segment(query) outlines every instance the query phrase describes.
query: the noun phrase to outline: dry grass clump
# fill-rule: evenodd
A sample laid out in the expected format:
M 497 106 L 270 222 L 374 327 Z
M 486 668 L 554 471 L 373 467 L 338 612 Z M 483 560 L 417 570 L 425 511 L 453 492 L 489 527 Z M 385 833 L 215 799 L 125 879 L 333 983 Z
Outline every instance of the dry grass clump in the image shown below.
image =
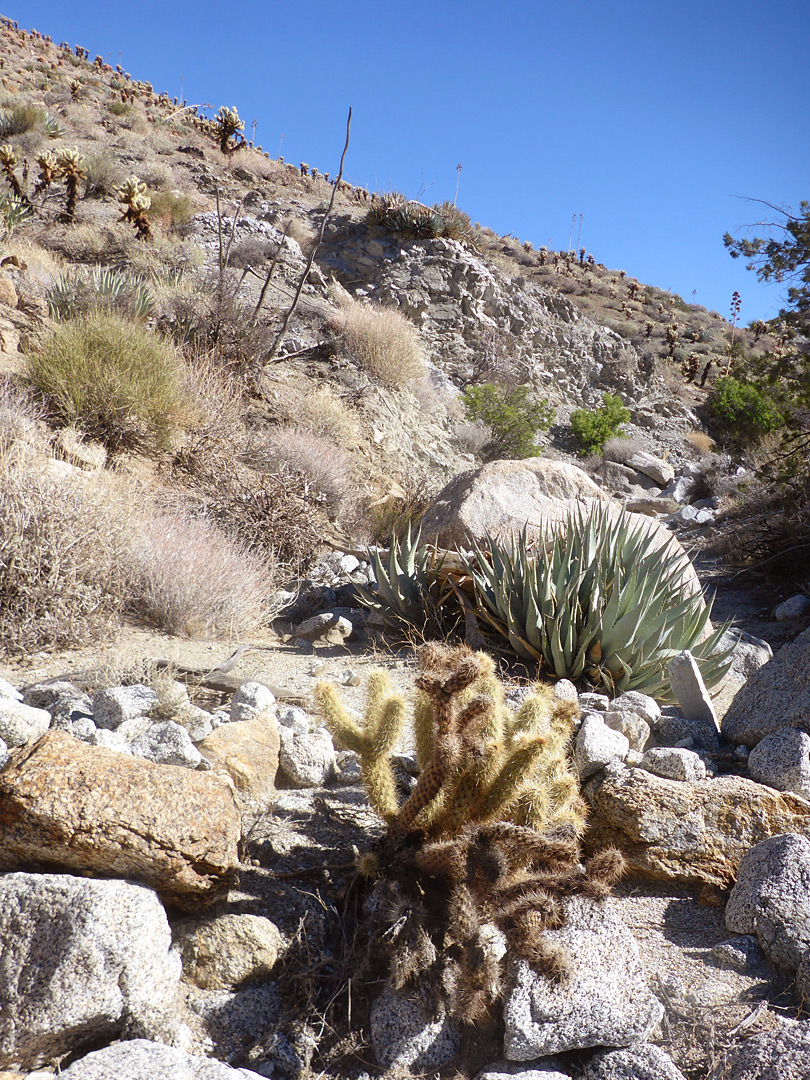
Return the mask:
M 20 445 L 0 451 L 0 652 L 11 654 L 78 645 L 102 637 L 115 622 L 125 603 L 127 554 L 131 526 L 122 500 L 112 497 L 106 478 L 74 473 Z
M 117 187 L 125 178 L 125 170 L 108 154 L 98 152 L 85 157 L 83 167 L 86 174 L 85 197 L 109 197 L 114 195 Z
M 165 630 L 190 636 L 217 634 L 239 635 L 253 631 L 269 622 L 278 611 L 273 607 L 272 594 L 277 586 L 275 566 L 268 556 L 230 537 L 211 521 L 192 517 L 188 512 L 177 510 L 151 518 L 142 528 L 132 551 L 133 607 L 151 622 Z
M 381 382 L 393 388 L 410 386 L 423 380 L 426 373 L 425 361 L 421 341 L 415 326 L 397 309 L 350 301 L 330 315 L 329 321 L 334 337 L 334 344 L 339 354 L 355 363 Z
M 602 460 L 620 464 L 624 464 L 637 453 L 645 451 L 646 447 L 641 439 L 630 437 L 617 436 L 607 440 L 602 449 Z
M 334 392 L 327 384 L 321 384 L 313 394 L 297 388 L 284 393 L 281 405 L 285 418 L 293 425 L 344 446 L 352 447 L 356 445 L 361 435 L 359 423 L 351 409 Z
M 114 452 L 126 449 L 166 449 L 186 411 L 181 385 L 183 362 L 170 343 L 137 323 L 110 312 L 96 310 L 77 318 L 60 324 L 39 341 L 28 357 L 28 375 L 33 385 L 44 395 L 50 411 L 67 425 L 75 425 Z
M 704 456 L 712 452 L 715 448 L 715 443 L 707 433 L 699 430 L 695 430 L 687 434 L 686 440 L 699 455 Z
M 307 485 L 323 498 L 330 512 L 336 514 L 349 492 L 352 482 L 353 459 L 352 455 L 327 438 L 302 427 L 278 427 L 250 448 L 249 457 L 252 465 L 262 471 L 277 472 L 281 470 L 290 470 L 302 477 Z
M 39 423 L 43 417 L 42 409 L 34 400 L 32 396 L 13 384 L 8 377 L 0 379 L 0 455 L 8 453 L 13 445 L 18 442 L 44 449 L 47 439 L 40 429 Z
M 197 211 L 193 200 L 189 194 L 173 190 L 159 190 L 150 193 L 151 203 L 149 214 L 150 220 L 161 223 L 166 229 L 176 229 L 188 224 Z

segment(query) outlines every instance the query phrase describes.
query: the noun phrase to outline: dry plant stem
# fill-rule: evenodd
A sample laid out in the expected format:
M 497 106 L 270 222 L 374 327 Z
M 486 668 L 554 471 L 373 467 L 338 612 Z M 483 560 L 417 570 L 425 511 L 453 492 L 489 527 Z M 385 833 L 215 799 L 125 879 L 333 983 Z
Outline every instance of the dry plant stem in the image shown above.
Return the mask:
M 346 138 L 340 162 L 339 172 L 331 194 L 329 204 L 322 220 L 319 232 L 310 252 L 305 269 L 299 281 L 292 304 L 285 316 L 279 333 L 273 345 L 264 359 L 265 363 L 276 361 L 278 351 L 283 341 L 290 320 L 296 308 L 304 285 L 308 277 L 316 253 L 322 241 L 327 221 L 332 210 L 337 191 L 341 183 L 345 159 L 349 144 L 352 110 L 350 106 L 348 114 L 346 132 Z
M 259 314 L 271 279 L 277 264 L 280 257 L 281 251 L 291 225 L 291 221 L 288 221 L 283 232 L 281 241 L 271 263 L 264 283 L 262 287 L 254 313 L 253 317 L 254 325 L 258 320 Z

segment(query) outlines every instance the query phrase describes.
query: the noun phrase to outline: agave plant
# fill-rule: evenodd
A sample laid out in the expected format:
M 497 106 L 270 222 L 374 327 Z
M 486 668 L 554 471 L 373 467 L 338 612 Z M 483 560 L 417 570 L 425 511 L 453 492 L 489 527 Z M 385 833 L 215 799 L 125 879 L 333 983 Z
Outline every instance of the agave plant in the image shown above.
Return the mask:
M 58 276 L 47 291 L 46 298 L 51 318 L 60 320 L 74 317 L 97 307 L 114 309 L 138 318 L 146 318 L 154 308 L 155 299 L 145 283 L 118 270 L 96 266 L 88 274 L 69 273 Z
M 11 194 L 0 190 L 0 241 L 9 240 L 15 228 L 32 215 L 33 211 L 29 203 Z
M 44 131 L 47 137 L 51 139 L 57 139 L 65 137 L 65 129 L 57 118 L 50 114 L 46 114 L 45 118 L 43 122 Z
M 504 639 L 518 656 L 541 667 L 550 677 L 576 680 L 584 677 L 613 694 L 637 689 L 665 702 L 671 695 L 667 673 L 668 661 L 679 652 L 689 649 L 696 658 L 708 688 L 722 680 L 730 661 L 730 651 L 718 648 L 728 626 L 712 629 L 710 608 L 700 591 L 683 584 L 690 563 L 686 553 L 657 545 L 648 529 L 624 513 L 618 520 L 606 507 L 598 506 L 592 510 L 579 509 L 563 523 L 548 543 L 532 550 L 525 534 L 505 544 L 492 539 L 465 564 L 475 587 L 477 613 Z
M 385 561 L 378 549 L 369 549 L 369 558 L 373 566 L 377 584 L 376 592 L 361 586 L 357 587 L 361 600 L 366 606 L 382 615 L 388 624 L 399 630 L 411 625 L 422 632 L 448 597 L 439 580 L 438 573 L 442 560 L 432 549 L 420 545 L 420 530 L 413 534 L 409 524 L 406 534 L 401 540 L 393 536 Z

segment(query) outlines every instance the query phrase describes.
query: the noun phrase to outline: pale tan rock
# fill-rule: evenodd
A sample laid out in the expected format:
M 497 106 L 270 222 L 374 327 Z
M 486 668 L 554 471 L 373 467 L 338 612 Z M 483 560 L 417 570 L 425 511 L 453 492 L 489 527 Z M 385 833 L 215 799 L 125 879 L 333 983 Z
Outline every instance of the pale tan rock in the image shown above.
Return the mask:
M 207 918 L 186 921 L 174 927 L 174 935 L 181 952 L 184 977 L 202 989 L 233 989 L 269 975 L 275 965 L 282 942 L 281 934 L 273 922 L 261 916 L 230 913 Z
M 6 275 L 0 275 L 0 305 L 4 305 L 13 308 L 17 307 L 19 299 L 16 289 L 11 279 Z
M 13 752 L 0 777 L 0 870 L 21 870 L 35 863 L 97 877 L 130 879 L 152 886 L 163 900 L 190 911 L 207 906 L 228 889 L 238 865 L 237 848 L 241 833 L 239 814 L 230 787 L 215 775 L 151 762 L 82 743 L 64 731 L 49 731 L 34 744 Z
M 610 844 L 620 847 L 633 871 L 652 878 L 671 879 L 694 884 L 707 883 L 724 888 L 734 883 L 740 861 L 750 848 L 768 837 L 790 832 L 810 837 L 810 803 L 792 795 L 779 792 L 742 777 L 727 776 L 692 782 L 666 779 L 637 768 L 613 764 L 588 783 L 585 792 L 592 809 L 586 843 L 595 850 Z
M 96 471 L 103 468 L 107 459 L 107 452 L 101 444 L 86 440 L 73 428 L 64 428 L 58 433 L 54 445 L 57 452 L 67 461 L 71 464 L 87 471 Z
M 279 757 L 279 737 L 277 720 L 270 708 L 251 720 L 231 722 L 218 727 L 197 746 L 200 752 L 212 765 L 215 773 L 228 778 L 233 785 L 236 800 L 244 817 L 267 812 L 275 797 L 275 781 Z
M 530 459 L 495 461 L 461 474 L 449 482 L 436 497 L 421 521 L 422 536 L 431 540 L 438 538 L 439 546 L 469 546 L 471 541 L 483 541 L 487 535 L 501 537 L 518 534 L 525 528 L 531 537 L 541 535 L 566 519 L 573 509 L 603 504 L 617 521 L 623 513 L 621 505 L 611 499 L 577 465 L 541 458 Z M 632 522 L 650 535 L 657 548 L 684 557 L 684 586 L 696 594 L 702 591 L 697 577 L 681 546 L 669 531 L 655 519 L 642 514 L 631 514 Z

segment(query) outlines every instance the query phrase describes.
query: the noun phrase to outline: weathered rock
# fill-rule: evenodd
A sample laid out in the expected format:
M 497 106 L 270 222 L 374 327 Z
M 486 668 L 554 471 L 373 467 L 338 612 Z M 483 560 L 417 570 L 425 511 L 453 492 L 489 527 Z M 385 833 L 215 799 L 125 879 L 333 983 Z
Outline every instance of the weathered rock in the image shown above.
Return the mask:
M 309 642 L 324 640 L 339 644 L 348 639 L 353 631 L 352 622 L 335 612 L 329 611 L 317 614 L 295 627 L 294 636 L 298 639 Z
M 627 466 L 647 476 L 663 488 L 673 480 L 675 473 L 674 467 L 668 462 L 645 451 L 638 451 L 627 460 Z
M 437 537 L 442 546 L 466 546 L 472 540 L 483 541 L 487 535 L 505 535 L 518 533 L 526 527 L 534 535 L 562 522 L 577 505 L 599 503 L 607 507 L 610 515 L 618 519 L 622 512 L 580 468 L 568 463 L 541 458 L 530 458 L 522 460 L 494 461 L 455 477 L 436 497 L 422 520 L 423 534 Z M 642 515 L 633 515 L 633 522 L 649 534 L 657 548 L 682 555 L 684 550 L 668 530 L 653 519 Z M 684 560 L 684 586 L 696 595 L 701 592 L 699 581 L 690 563 Z
M 688 720 L 706 724 L 719 730 L 719 724 L 709 695 L 698 666 L 690 650 L 684 650 L 671 659 L 668 666 L 668 673 L 673 693 L 679 704 L 684 715 Z
M 776 606 L 773 612 L 773 616 L 776 621 L 785 621 L 796 618 L 800 618 L 810 610 L 810 597 L 803 594 L 795 594 Z
M 795 971 L 810 947 L 810 840 L 803 836 L 788 834 L 772 837 L 756 845 L 741 859 L 736 882 L 726 907 L 725 920 L 729 930 L 742 934 L 755 933 L 764 952 L 775 965 L 788 971 Z
M 750 752 L 748 759 L 748 770 L 752 779 L 781 791 L 789 791 L 810 800 L 810 736 L 793 728 L 783 728 L 762 739 Z
M 170 719 L 150 726 L 148 730 L 131 741 L 130 746 L 131 752 L 157 764 L 163 764 L 195 769 L 202 760 L 202 756 L 194 744 L 185 728 Z
M 581 1080 L 685 1080 L 684 1076 L 666 1053 L 657 1046 L 647 1043 L 640 1043 L 625 1049 L 604 1051 L 596 1054 L 586 1066 L 582 1074 Z
M 504 1010 L 504 1048 L 507 1059 L 524 1061 L 568 1050 L 598 1046 L 625 1046 L 645 1038 L 661 1019 L 664 1009 L 648 989 L 639 958 L 638 946 L 609 901 L 598 903 L 576 895 L 565 901 L 565 924 L 558 929 L 544 931 L 544 939 L 566 952 L 570 968 L 568 979 L 558 984 L 534 971 L 526 961 L 513 955 L 509 960 Z
M 123 722 L 138 717 L 150 715 L 158 706 L 158 695 L 153 689 L 141 684 L 108 688 L 100 690 L 94 696 L 92 706 L 93 717 L 96 727 L 113 730 Z
M 634 711 L 612 708 L 601 715 L 606 725 L 614 730 L 622 733 L 628 740 L 630 748 L 643 753 L 651 737 L 651 731 L 649 723 Z
M 474 1080 L 570 1080 L 571 1073 L 567 1072 L 556 1058 L 549 1058 L 541 1061 L 528 1063 L 498 1062 L 488 1066 L 476 1076 Z
M 751 749 L 766 736 L 783 727 L 792 727 L 810 733 L 810 627 L 790 643 L 782 647 L 772 660 L 753 674 L 735 696 L 722 720 L 722 733 L 731 743 L 747 745 Z
M 101 729 L 95 728 L 92 732 L 88 732 L 88 737 L 85 741 L 89 742 L 94 746 L 118 753 L 132 756 L 130 744 L 125 735 L 116 730 Z
M 655 699 L 638 691 L 627 691 L 616 698 L 608 704 L 608 709 L 633 712 L 645 720 L 653 729 L 661 715 L 661 708 Z
M 275 796 L 275 782 L 279 758 L 279 730 L 274 713 L 269 710 L 249 720 L 229 722 L 218 727 L 197 746 L 200 752 L 211 764 L 215 772 L 226 777 L 232 783 L 237 803 L 244 816 L 264 814 L 272 804 Z
M 97 471 L 103 468 L 107 460 L 107 451 L 101 443 L 85 440 L 74 428 L 64 428 L 59 431 L 54 442 L 54 448 L 57 453 L 73 465 L 88 471 Z
M 679 748 L 661 747 L 652 748 L 645 753 L 640 767 L 653 774 L 674 780 L 685 781 L 698 781 L 706 778 L 707 772 L 705 764 L 699 755 L 687 749 Z
M 329 732 L 324 727 L 309 733 L 298 735 L 289 728 L 280 727 L 278 732 L 280 741 L 279 758 L 279 770 L 285 780 L 290 786 L 300 788 L 319 787 L 326 783 L 334 775 L 336 768 L 335 749 Z
M 417 999 L 387 986 L 372 1007 L 370 1024 L 372 1045 L 376 1059 L 383 1067 L 406 1069 L 416 1073 L 438 1068 L 451 1062 L 461 1047 L 460 1027 L 445 1013 L 431 1019 Z
M 797 1002 L 803 1006 L 810 1000 L 810 949 L 807 950 L 802 959 L 796 972 L 794 984 L 794 997 Z
M 276 962 L 282 941 L 278 928 L 267 918 L 249 914 L 223 914 L 208 918 L 185 921 L 174 926 L 175 940 L 180 947 L 184 977 L 202 989 L 234 989 L 269 975 Z
M 728 674 L 730 677 L 745 681 L 773 658 L 773 652 L 768 642 L 745 632 L 732 626 L 721 638 L 719 648 L 724 649 L 730 646 L 734 649 Z
M 256 1080 L 261 1075 L 246 1069 L 231 1067 L 217 1060 L 187 1053 L 166 1045 L 142 1039 L 135 1039 L 113 1044 L 88 1054 L 72 1064 L 60 1073 L 60 1080 L 169 1080 Z
M 275 713 L 276 699 L 270 688 L 260 682 L 251 681 L 242 684 L 235 693 L 232 699 L 230 709 L 231 720 L 238 722 L 252 720 L 261 715 Z
M 5 698 L 19 702 L 24 700 L 24 695 L 9 682 L 0 676 L 0 699 Z M 37 703 L 29 701 L 25 703 L 36 706 Z
M 810 1020 L 783 1025 L 781 1029 L 745 1038 L 730 1050 L 725 1052 L 709 1073 L 708 1080 L 810 1080 Z
M 574 762 L 582 781 L 590 777 L 614 760 L 624 761 L 631 747 L 626 736 L 610 727 L 602 720 L 602 714 L 591 714 L 585 715 L 577 735 L 574 750 Z
M 0 697 L 0 737 L 11 748 L 24 746 L 30 741 L 38 738 L 47 731 L 51 721 L 50 713 L 45 710 L 32 707 L 10 697 Z
M 0 877 L 0 940 L 3 944 L 3 961 L 0 970 L 0 1065 L 15 1063 L 31 1067 L 101 1038 L 110 1039 L 122 1030 L 125 1023 L 145 1010 L 170 1006 L 180 975 L 179 959 L 171 949 L 171 933 L 164 910 L 153 890 L 129 882 L 89 880 L 66 875 L 13 873 Z
M 189 910 L 210 904 L 228 888 L 237 867 L 240 820 L 231 790 L 217 776 L 152 763 L 85 744 L 60 731 L 49 731 L 34 745 L 16 751 L 0 775 L 0 869 L 11 870 L 41 863 L 91 875 L 129 878 L 152 886 L 167 901 Z
M 584 793 L 593 808 L 586 843 L 596 849 L 612 843 L 621 848 L 632 870 L 653 878 L 672 879 L 694 884 L 707 883 L 724 888 L 734 883 L 741 858 L 754 845 L 768 837 L 791 831 L 810 836 L 810 807 L 804 800 L 787 793 L 780 793 L 738 776 L 723 776 L 696 782 L 677 781 L 658 777 L 642 769 L 631 769 L 614 762 L 587 784 Z
M 299 707 L 293 706 L 280 706 L 278 710 L 278 721 L 279 725 L 290 729 L 296 734 L 305 734 L 309 732 L 310 728 L 310 721 L 305 711 Z
M 745 934 L 719 943 L 711 949 L 710 957 L 721 967 L 737 971 L 741 973 L 756 974 L 766 979 L 773 974 L 773 969 L 764 954 L 755 935 Z

